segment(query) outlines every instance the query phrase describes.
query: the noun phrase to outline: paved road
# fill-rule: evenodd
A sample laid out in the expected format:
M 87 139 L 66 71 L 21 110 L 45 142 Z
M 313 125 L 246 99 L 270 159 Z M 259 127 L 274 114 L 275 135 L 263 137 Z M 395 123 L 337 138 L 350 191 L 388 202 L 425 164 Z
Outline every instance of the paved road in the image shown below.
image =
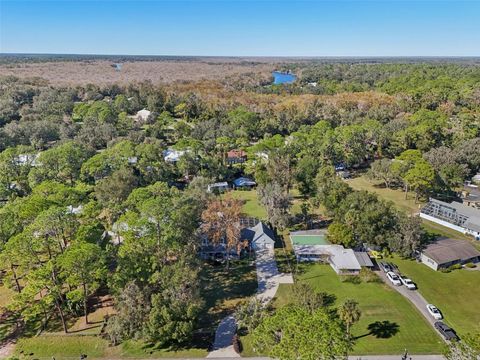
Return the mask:
M 258 286 L 256 297 L 264 303 L 271 301 L 275 295 L 280 283 L 293 283 L 292 275 L 280 274 L 275 260 L 275 256 L 273 251 L 266 250 L 256 251 L 256 267 Z M 240 356 L 234 351 L 232 343 L 234 335 L 236 331 L 236 322 L 232 314 L 221 321 L 215 335 L 213 351 L 208 354 L 207 358 L 231 358 Z
M 379 270 L 375 272 L 384 280 L 384 282 L 388 285 L 394 289 L 411 302 L 425 318 L 427 321 L 438 334 L 442 340 L 446 341 L 440 333 L 434 326 L 436 320 L 427 312 L 426 306 L 428 303 L 426 299 L 422 296 L 418 290 L 409 290 L 404 286 L 396 286 L 391 283 L 388 279 L 383 271 Z

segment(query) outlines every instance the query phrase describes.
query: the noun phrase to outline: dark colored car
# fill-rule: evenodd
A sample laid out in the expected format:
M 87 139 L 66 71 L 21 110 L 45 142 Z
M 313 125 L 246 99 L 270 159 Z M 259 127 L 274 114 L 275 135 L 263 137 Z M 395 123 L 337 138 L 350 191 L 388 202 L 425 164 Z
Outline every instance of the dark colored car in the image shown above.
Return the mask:
M 453 340 L 458 341 L 459 339 L 454 330 L 447 325 L 441 321 L 438 321 L 434 323 L 435 328 L 442 334 L 445 339 L 451 341 Z
M 393 270 L 393 269 L 390 264 L 384 262 L 380 262 L 379 265 L 382 270 L 386 273 L 387 273 Z
M 396 264 L 390 262 L 386 263 L 391 267 L 392 270 L 390 271 L 394 271 L 398 270 L 398 268 Z

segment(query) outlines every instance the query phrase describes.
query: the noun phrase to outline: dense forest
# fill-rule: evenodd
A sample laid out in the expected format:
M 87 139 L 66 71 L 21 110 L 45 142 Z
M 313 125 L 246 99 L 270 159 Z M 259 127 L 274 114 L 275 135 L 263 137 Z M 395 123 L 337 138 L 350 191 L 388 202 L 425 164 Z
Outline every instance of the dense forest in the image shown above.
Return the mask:
M 476 64 L 431 62 L 407 63 L 327 63 L 305 62 L 282 63 L 279 67 L 299 75 L 293 84 L 271 85 L 269 78 L 254 72 L 228 76 L 223 79 L 165 83 L 139 82 L 122 85 L 53 86 L 41 78 L 0 78 L 0 251 L 1 281 L 17 293 L 8 308 L 23 321 L 39 323 L 45 328 L 52 317 L 58 318 L 66 333 L 69 317 L 83 316 L 88 324 L 89 298 L 100 290 L 114 295 L 116 314 L 108 319 L 105 332 L 114 345 L 128 339 L 142 339 L 165 346 L 187 342 L 198 328 L 198 316 L 204 304 L 198 275 L 204 263 L 196 255 L 201 242 L 199 234 L 210 205 L 220 197 L 206 190 L 211 183 L 247 176 L 258 182 L 257 195 L 266 210 L 270 225 L 279 232 L 304 220 L 291 217 L 291 192 L 298 191 L 305 201 L 305 218 L 320 206 L 329 220 L 329 240 L 350 247 L 369 242 L 408 257 L 427 240 L 418 219 L 409 217 L 374 194 L 354 190 L 336 174 L 335 169 L 364 169 L 370 178 L 383 181 L 386 187 L 402 188 L 419 198 L 438 197 L 453 199 L 461 185 L 480 170 L 480 67 Z M 227 153 L 232 150 L 245 150 L 248 160 L 238 165 L 227 162 Z M 177 162 L 165 161 L 166 150 L 175 150 L 182 155 Z M 294 315 L 288 308 L 270 322 Z M 136 116 L 142 108 L 149 111 L 146 117 Z M 323 314 L 316 314 L 318 321 L 328 322 Z M 308 310 L 298 310 L 302 316 L 309 318 Z

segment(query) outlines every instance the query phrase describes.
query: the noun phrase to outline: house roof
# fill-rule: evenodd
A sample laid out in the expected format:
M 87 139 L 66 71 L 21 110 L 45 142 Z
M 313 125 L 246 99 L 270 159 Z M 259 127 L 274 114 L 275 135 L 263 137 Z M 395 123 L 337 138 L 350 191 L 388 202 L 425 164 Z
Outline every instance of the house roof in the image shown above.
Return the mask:
M 241 233 L 241 237 L 243 240 L 247 240 L 251 243 L 263 243 L 274 244 L 275 240 L 274 239 L 274 234 L 272 229 L 271 229 L 262 222 L 260 222 L 252 228 L 246 228 L 242 229 Z
M 241 150 L 231 150 L 227 152 L 227 157 L 230 158 L 242 158 L 247 156 L 247 153 L 245 151 Z
M 463 190 L 462 194 L 462 198 L 468 201 L 473 202 L 480 202 L 480 190 L 479 186 L 472 184 L 465 184 Z
M 434 199 L 431 198 L 429 202 L 422 210 L 423 213 L 428 208 L 429 204 L 436 204 L 441 207 L 453 210 L 457 214 L 461 215 L 467 218 L 461 226 L 464 228 L 473 230 L 480 231 L 480 210 L 476 209 L 473 207 L 465 205 L 459 202 L 453 202 L 449 203 Z M 432 213 L 431 216 L 437 217 L 436 213 Z
M 364 252 L 354 252 L 354 254 L 357 260 L 361 266 L 368 267 L 373 267 L 374 265 L 369 256 L 368 253 Z
M 183 156 L 184 155 L 186 151 L 182 150 L 181 150 L 168 149 L 163 152 L 164 160 L 170 162 L 175 162 L 179 160 L 181 156 Z
M 346 249 L 340 245 L 293 245 L 296 256 L 309 255 L 324 256 L 330 259 L 330 261 L 335 268 L 340 270 L 344 269 L 351 270 L 361 270 L 361 265 L 357 259 L 352 249 Z
M 236 179 L 232 182 L 236 185 L 235 186 L 241 187 L 244 186 L 255 186 L 256 184 L 256 182 L 248 178 L 244 177 L 241 177 Z
M 228 182 L 216 182 L 218 183 L 213 183 L 208 185 L 208 187 L 213 187 L 211 188 L 218 187 L 228 187 Z
M 332 246 L 332 255 L 330 259 L 331 262 L 334 267 L 340 270 L 344 269 L 347 270 L 360 270 L 361 266 L 356 257 L 352 249 L 346 249 L 341 246 Z
M 447 239 L 441 239 L 437 241 L 428 245 L 422 252 L 426 256 L 433 260 L 438 264 L 448 263 L 454 261 L 460 260 L 465 261 L 476 257 L 480 257 L 480 252 L 471 244 L 467 241 L 463 240 Z

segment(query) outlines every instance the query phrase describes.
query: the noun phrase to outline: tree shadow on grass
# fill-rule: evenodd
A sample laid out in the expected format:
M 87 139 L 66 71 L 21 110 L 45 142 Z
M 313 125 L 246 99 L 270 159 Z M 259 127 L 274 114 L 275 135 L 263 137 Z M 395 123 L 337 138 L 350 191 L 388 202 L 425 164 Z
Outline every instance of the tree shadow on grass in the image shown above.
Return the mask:
M 368 328 L 369 332 L 363 335 L 357 336 L 356 339 L 357 339 L 371 335 L 375 336 L 377 338 L 384 339 L 391 338 L 399 332 L 399 324 L 395 323 L 394 323 L 387 320 L 383 321 L 377 321 L 368 325 L 367 330 Z

